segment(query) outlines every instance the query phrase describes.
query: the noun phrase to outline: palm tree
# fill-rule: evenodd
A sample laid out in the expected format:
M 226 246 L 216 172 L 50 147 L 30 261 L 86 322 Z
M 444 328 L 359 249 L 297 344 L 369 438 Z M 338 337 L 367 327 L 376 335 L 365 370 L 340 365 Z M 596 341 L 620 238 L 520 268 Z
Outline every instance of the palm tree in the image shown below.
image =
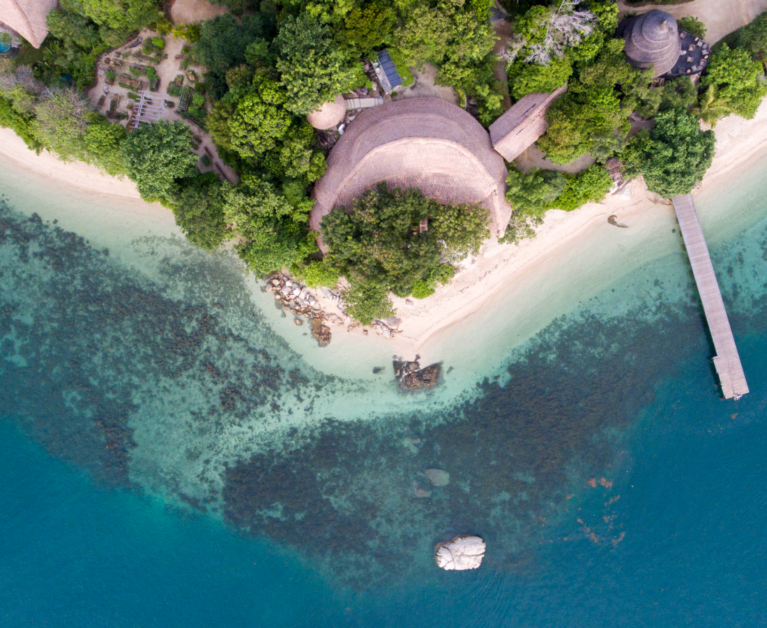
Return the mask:
M 718 120 L 728 115 L 732 110 L 729 100 L 725 98 L 718 98 L 716 94 L 714 85 L 710 85 L 703 94 L 699 97 L 698 104 L 692 109 L 691 113 L 706 123 L 714 126 Z

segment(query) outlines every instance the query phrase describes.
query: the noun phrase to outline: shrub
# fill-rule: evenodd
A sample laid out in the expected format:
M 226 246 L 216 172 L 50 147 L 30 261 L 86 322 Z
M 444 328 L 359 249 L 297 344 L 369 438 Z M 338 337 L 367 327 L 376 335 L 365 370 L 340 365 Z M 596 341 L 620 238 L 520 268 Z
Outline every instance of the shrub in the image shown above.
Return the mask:
M 600 165 L 594 165 L 568 180 L 564 191 L 554 203 L 556 207 L 565 211 L 572 211 L 589 202 L 598 202 L 603 199 L 612 186 L 612 181 L 607 170 Z
M 420 280 L 413 285 L 412 296 L 418 299 L 423 299 L 428 297 L 434 294 L 435 290 L 430 286 L 428 282 Z
M 375 318 L 382 319 L 395 315 L 394 309 L 388 295 L 389 291 L 385 285 L 370 281 L 354 283 L 344 296 L 344 300 L 347 306 L 347 313 L 363 325 L 370 325 Z
M 295 274 L 305 282 L 309 287 L 316 288 L 322 286 L 333 288 L 337 285 L 339 278 L 338 271 L 325 261 L 316 261 L 296 270 Z
M 679 29 L 684 30 L 704 39 L 707 31 L 705 24 L 700 20 L 693 16 L 678 18 L 677 22 Z
M 164 50 L 165 46 L 165 42 L 164 38 L 160 37 L 153 37 L 152 39 L 151 37 L 151 42 L 154 47 L 159 50 Z
M 626 165 L 626 173 L 631 176 L 641 173 L 650 190 L 666 198 L 689 193 L 702 178 L 712 162 L 715 144 L 714 131 L 701 131 L 697 118 L 682 109 L 675 109 L 658 114 L 656 126 L 648 132 L 644 131 L 633 138 L 621 157 Z

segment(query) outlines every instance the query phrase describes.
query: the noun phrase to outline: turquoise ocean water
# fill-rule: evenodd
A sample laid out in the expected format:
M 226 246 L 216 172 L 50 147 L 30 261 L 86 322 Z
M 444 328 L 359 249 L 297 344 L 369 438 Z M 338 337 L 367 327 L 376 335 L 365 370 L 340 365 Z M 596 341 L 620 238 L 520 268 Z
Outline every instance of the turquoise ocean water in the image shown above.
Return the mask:
M 15 191 L 0 203 L 0 620 L 2 626 L 102 627 L 473 626 L 766 626 L 767 544 L 763 528 L 767 515 L 767 215 L 764 161 L 729 185 L 698 200 L 752 393 L 736 403 L 720 400 L 710 359 L 712 351 L 680 242 L 675 252 L 639 267 L 607 290 L 572 307 L 525 344 L 507 347 L 499 337 L 499 361 L 482 382 L 444 407 L 427 395 L 380 402 L 389 378 L 352 380 L 324 374 L 287 345 L 254 303 L 236 264 L 225 256 L 207 256 L 163 235 L 147 235 L 131 243 L 133 255 L 87 240 Z M 485 537 L 489 552 L 480 571 L 444 574 L 433 565 L 433 543 L 467 531 Z M 449 470 L 450 484 L 418 499 L 427 467 Z M 706 222 L 706 205 L 726 203 L 730 218 Z M 368 408 L 363 417 L 341 415 L 345 398 Z M 447 375 L 445 386 L 461 386 Z

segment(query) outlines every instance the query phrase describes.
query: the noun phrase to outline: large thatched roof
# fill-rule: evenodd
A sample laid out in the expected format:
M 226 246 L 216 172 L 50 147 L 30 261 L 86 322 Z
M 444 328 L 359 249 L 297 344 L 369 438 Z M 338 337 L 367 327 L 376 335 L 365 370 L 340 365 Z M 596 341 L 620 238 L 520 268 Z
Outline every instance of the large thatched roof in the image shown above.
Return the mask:
M 567 91 L 567 86 L 563 86 L 551 93 L 538 93 L 526 95 L 494 122 L 489 128 L 491 139 L 494 149 L 498 152 L 509 162 L 513 161 L 544 134 L 548 127 L 545 117 L 546 112 L 551 103 Z
M 636 67 L 644 69 L 654 66 L 654 76 L 661 76 L 669 72 L 675 65 L 681 54 L 681 47 L 677 23 L 674 17 L 665 12 L 655 9 L 635 18 L 630 18 L 623 23 L 619 32 L 625 39 L 625 52 L 630 63 Z
M 491 212 L 491 230 L 498 235 L 504 232 L 512 212 L 505 200 L 505 185 L 506 169 L 503 159 L 492 148 L 488 134 L 471 115 L 459 107 L 437 98 L 412 98 L 388 103 L 361 113 L 334 147 L 329 157 L 326 174 L 317 184 L 314 192 L 316 203 L 310 215 L 310 227 L 318 232 L 323 217 L 339 206 L 346 206 L 354 199 L 380 182 L 386 182 L 395 187 L 420 189 L 425 195 L 443 203 L 480 204 Z
M 48 14 L 57 4 L 57 0 L 0 0 L 0 22 L 8 26 L 25 39 L 35 48 L 39 48 L 48 33 L 46 18 Z

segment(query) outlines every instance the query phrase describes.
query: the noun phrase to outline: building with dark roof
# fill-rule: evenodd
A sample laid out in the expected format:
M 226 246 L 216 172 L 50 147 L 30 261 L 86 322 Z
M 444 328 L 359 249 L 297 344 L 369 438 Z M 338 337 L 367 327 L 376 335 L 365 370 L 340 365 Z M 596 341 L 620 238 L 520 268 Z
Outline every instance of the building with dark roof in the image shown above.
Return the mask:
M 682 49 L 677 22 L 674 17 L 667 13 L 655 9 L 636 17 L 628 18 L 622 21 L 617 34 L 625 39 L 625 45 L 624 49 L 629 62 L 635 67 L 642 69 L 653 67 L 655 78 L 665 75 L 673 69 L 680 58 Z
M 624 19 L 620 24 L 617 35 L 625 39 L 625 51 L 628 61 L 635 67 L 642 69 L 654 68 L 654 77 L 671 78 L 696 75 L 702 72 L 708 63 L 710 52 L 709 45 L 696 35 L 679 29 L 674 16 L 662 11 L 654 9 L 639 16 Z
M 377 53 L 378 61 L 378 67 L 376 73 L 382 84 L 382 87 L 387 94 L 395 88 L 402 85 L 402 79 L 390 54 L 387 50 L 383 50 Z

